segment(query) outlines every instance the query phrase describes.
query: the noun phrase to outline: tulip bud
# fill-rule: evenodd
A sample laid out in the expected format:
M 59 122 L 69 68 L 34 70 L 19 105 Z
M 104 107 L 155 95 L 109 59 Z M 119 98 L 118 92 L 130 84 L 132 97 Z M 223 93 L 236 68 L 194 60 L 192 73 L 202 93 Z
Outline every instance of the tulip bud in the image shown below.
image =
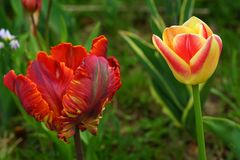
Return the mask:
M 208 25 L 196 17 L 192 17 L 182 25 L 177 25 L 169 27 L 164 30 L 162 39 L 155 35 L 152 36 L 153 43 L 156 48 L 161 54 L 166 61 L 170 68 L 173 74 L 177 80 L 183 83 L 193 85 L 201 83 L 206 81 L 214 72 L 217 66 L 221 52 L 222 48 L 222 42 L 220 37 L 212 32 Z
M 41 0 L 22 0 L 22 4 L 25 9 L 29 12 L 32 13 L 36 11 L 41 9 Z

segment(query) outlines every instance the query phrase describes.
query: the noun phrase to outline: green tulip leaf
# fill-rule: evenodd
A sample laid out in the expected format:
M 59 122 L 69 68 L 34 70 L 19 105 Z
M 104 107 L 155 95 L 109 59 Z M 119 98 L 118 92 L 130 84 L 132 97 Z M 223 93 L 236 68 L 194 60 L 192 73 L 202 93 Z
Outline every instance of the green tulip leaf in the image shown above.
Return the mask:
M 100 22 L 97 22 L 93 29 L 92 30 L 87 40 L 86 41 L 84 46 L 85 46 L 88 51 L 91 49 L 92 41 L 92 40 L 98 36 L 99 35 L 100 27 L 101 26 Z
M 204 125 L 204 126 L 207 130 L 211 132 L 217 137 L 221 140 L 230 148 L 232 152 L 234 152 L 238 159 L 240 159 L 240 141 L 239 143 L 240 135 L 240 125 L 235 122 L 225 118 L 217 118 L 205 116 L 203 119 Z
M 163 19 L 160 14 L 159 14 L 155 3 L 154 0 L 146 0 L 146 3 L 148 7 L 151 14 L 151 25 L 153 33 L 157 35 L 161 35 L 163 31 L 166 27 L 165 23 Z
M 156 52 L 154 46 L 144 41 L 134 34 L 129 32 L 121 31 L 120 34 L 135 52 L 144 66 L 147 70 L 152 79 L 152 87 L 151 91 L 155 99 L 160 103 L 163 108 L 164 112 L 168 114 L 173 120 L 177 126 L 179 126 L 181 119 L 182 112 L 188 100 L 189 94 L 187 88 L 182 84 L 177 81 L 173 76 L 169 68 L 166 63 L 160 55 L 160 54 Z
M 194 8 L 194 4 L 195 0 L 183 0 L 181 7 L 180 14 L 179 24 L 181 25 L 182 24 L 192 16 L 193 8 Z

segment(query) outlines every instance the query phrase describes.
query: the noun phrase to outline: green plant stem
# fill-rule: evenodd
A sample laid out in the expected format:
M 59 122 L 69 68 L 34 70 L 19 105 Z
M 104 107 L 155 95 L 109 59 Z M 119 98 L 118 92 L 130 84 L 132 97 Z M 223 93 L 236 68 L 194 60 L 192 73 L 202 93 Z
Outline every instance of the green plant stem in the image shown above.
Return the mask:
M 204 135 L 203 124 L 202 116 L 201 105 L 200 98 L 199 85 L 193 85 L 192 87 L 194 103 L 195 116 L 196 128 L 197 140 L 198 144 L 199 156 L 199 160 L 206 160 L 206 156 L 205 143 Z
M 45 37 L 47 49 L 49 49 L 49 22 L 50 16 L 52 5 L 52 0 L 48 0 L 48 6 L 46 18 L 45 27 Z
M 33 27 L 33 35 L 35 36 L 39 49 L 42 50 L 42 48 L 39 37 L 37 31 L 37 27 L 32 13 L 31 15 L 30 15 Z
M 82 147 L 81 143 L 80 136 L 79 128 L 76 126 L 75 130 L 74 139 L 75 147 L 77 158 L 77 160 L 83 160 L 83 154 Z

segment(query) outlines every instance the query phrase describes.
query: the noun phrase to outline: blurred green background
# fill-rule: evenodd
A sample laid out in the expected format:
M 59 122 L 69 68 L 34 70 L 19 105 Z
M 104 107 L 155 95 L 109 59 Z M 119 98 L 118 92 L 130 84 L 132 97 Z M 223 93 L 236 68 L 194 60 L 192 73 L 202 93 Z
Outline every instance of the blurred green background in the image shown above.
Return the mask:
M 94 137 L 87 133 L 82 135 L 86 160 L 194 160 L 197 156 L 197 146 L 194 136 L 182 127 L 176 127 L 170 118 L 162 112 L 162 107 L 154 99 L 149 88 L 151 81 L 149 74 L 134 51 L 122 37 L 120 31 L 128 31 L 134 33 L 151 44 L 152 29 L 150 20 L 151 12 L 147 6 L 148 0 L 131 1 L 127 0 L 54 0 L 49 21 L 49 46 L 53 46 L 64 40 L 75 44 L 84 44 L 90 48 L 92 38 L 103 33 L 109 40 L 108 54 L 113 55 L 118 59 L 121 66 L 121 74 L 122 86 L 113 100 L 108 106 L 100 123 L 98 136 Z M 193 14 L 208 24 L 223 40 L 223 49 L 220 61 L 209 88 L 209 94 L 204 104 L 204 115 L 225 117 L 240 123 L 240 80 L 239 76 L 240 70 L 239 56 L 240 24 L 240 0 L 231 1 L 221 0 L 198 0 L 194 2 Z M 24 160 L 74 159 L 75 155 L 72 141 L 68 145 L 58 140 L 54 132 L 49 132 L 42 124 L 38 123 L 24 112 L 17 98 L 6 89 L 1 82 L 0 87 L 0 159 L 7 160 Z M 5 28 L 10 30 L 20 42 L 21 47 L 14 51 L 0 54 L 11 57 L 11 65 L 5 68 L 5 73 L 13 67 L 18 73 L 24 73 L 28 61 L 34 58 L 39 49 L 36 41 L 31 33 L 29 15 L 23 10 L 20 0 L 0 0 L 0 28 Z M 205 132 L 208 160 L 238 160 L 230 148 L 210 132 Z M 166 26 L 177 24 L 180 16 L 181 5 L 184 0 L 155 0 L 158 12 L 165 21 Z M 44 50 L 48 51 L 47 44 L 43 41 L 48 0 L 42 0 L 43 4 L 40 14 L 38 28 Z

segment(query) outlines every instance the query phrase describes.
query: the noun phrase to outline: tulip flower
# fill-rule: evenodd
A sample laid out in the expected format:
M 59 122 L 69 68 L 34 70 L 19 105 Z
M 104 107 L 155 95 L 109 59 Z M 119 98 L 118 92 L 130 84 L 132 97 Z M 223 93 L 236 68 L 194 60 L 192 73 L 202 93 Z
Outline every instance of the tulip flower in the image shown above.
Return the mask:
M 97 127 L 105 106 L 112 98 L 115 93 L 121 86 L 120 77 L 120 67 L 117 60 L 113 57 L 107 58 L 106 54 L 107 50 L 107 40 L 104 36 L 100 36 L 94 40 L 89 54 L 84 47 L 80 45 L 74 46 L 70 43 L 62 43 L 51 48 L 51 56 L 42 51 L 38 53 L 36 59 L 29 63 L 26 75 L 16 75 L 13 70 L 9 71 L 4 77 L 4 85 L 18 96 L 24 108 L 28 114 L 32 116 L 38 121 L 44 122 L 49 129 L 57 131 L 60 139 L 66 140 L 73 135 L 74 135 L 76 126 L 82 131 L 87 130 L 93 134 L 97 134 Z
M 22 0 L 22 4 L 25 9 L 29 12 L 32 13 L 36 11 L 41 9 L 41 5 L 42 1 L 40 0 Z
M 183 83 L 192 85 L 199 84 L 206 81 L 214 72 L 217 66 L 221 52 L 222 48 L 222 42 L 220 37 L 212 32 L 208 25 L 196 17 L 192 17 L 182 25 L 178 25 L 169 27 L 164 30 L 162 40 L 156 35 L 153 35 L 152 39 L 153 43 L 156 48 L 161 54 L 166 61 L 170 68 L 173 74 L 177 80 Z
M 196 17 L 192 17 L 182 25 L 174 26 L 169 27 L 164 30 L 162 40 L 157 36 L 153 35 L 152 39 L 153 43 L 156 48 L 161 54 L 166 61 L 176 79 L 181 82 L 187 84 L 192 85 L 192 93 L 194 105 L 195 118 L 197 139 L 198 143 L 199 153 L 199 160 L 206 160 L 206 155 L 204 134 L 203 125 L 200 96 L 199 85 L 201 83 L 207 81 L 209 77 L 213 74 L 217 66 L 221 52 L 222 48 L 222 42 L 220 37 L 212 32 L 208 25 Z

